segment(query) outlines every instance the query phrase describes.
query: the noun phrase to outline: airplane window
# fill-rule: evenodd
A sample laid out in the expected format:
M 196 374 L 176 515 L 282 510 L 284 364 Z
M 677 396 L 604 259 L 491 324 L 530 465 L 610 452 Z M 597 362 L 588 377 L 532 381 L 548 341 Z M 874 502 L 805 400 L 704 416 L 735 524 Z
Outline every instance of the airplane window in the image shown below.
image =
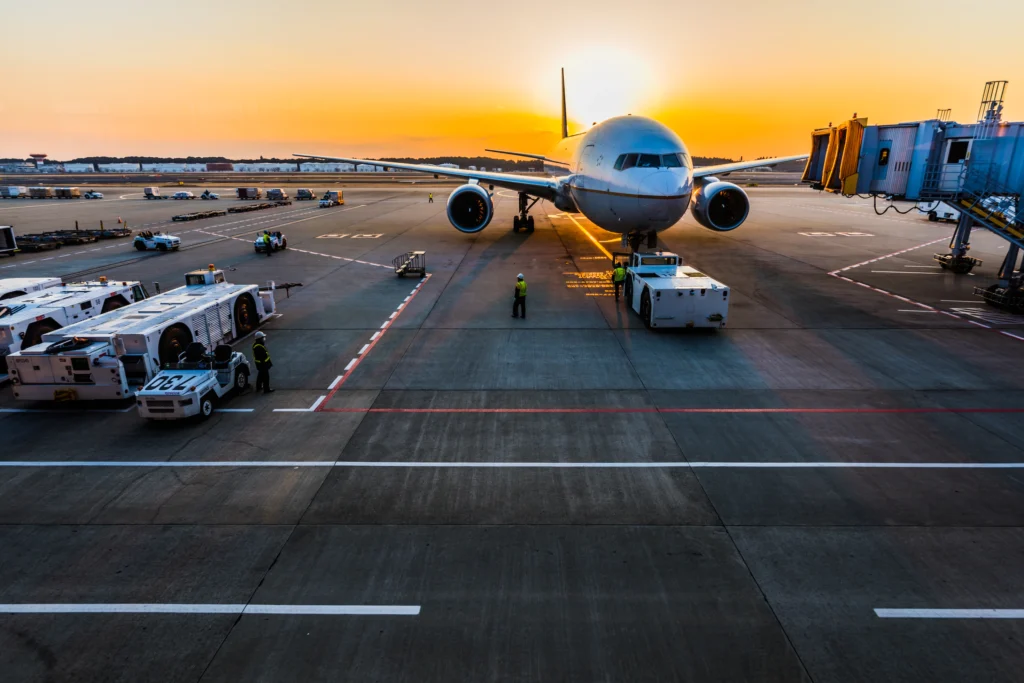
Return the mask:
M 649 154 L 639 154 L 636 166 L 643 168 L 655 168 L 659 166 L 660 160 L 659 155 Z
M 682 165 L 678 154 L 674 153 L 670 154 L 665 154 L 661 155 L 661 166 L 670 168 L 681 167 Z
M 637 160 L 638 154 L 626 154 L 620 170 L 626 170 L 633 167 L 637 165 Z
M 615 170 L 622 170 L 623 163 L 625 159 L 626 155 L 622 154 L 623 155 L 619 155 L 615 162 L 614 167 Z

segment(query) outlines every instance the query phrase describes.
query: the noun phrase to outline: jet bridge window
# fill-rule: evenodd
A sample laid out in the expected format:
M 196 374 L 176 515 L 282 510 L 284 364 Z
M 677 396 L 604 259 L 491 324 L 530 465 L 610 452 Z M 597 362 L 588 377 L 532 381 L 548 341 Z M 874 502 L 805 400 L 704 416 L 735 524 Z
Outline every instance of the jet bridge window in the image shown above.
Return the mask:
M 883 148 L 879 150 L 878 165 L 880 167 L 887 166 L 889 162 L 890 150 L 889 148 Z
M 969 141 L 965 140 L 954 140 L 950 142 L 948 152 L 946 164 L 956 164 L 961 163 L 967 158 L 969 149 Z

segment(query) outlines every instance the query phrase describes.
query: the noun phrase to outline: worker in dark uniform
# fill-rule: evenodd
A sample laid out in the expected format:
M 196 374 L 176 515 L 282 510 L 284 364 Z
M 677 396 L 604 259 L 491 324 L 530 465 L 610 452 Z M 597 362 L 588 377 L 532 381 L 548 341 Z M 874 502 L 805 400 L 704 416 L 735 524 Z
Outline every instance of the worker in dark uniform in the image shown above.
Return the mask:
M 620 290 L 622 287 L 626 277 L 626 271 L 619 262 L 615 262 L 612 274 L 612 282 L 614 286 L 615 300 L 619 302 L 620 294 Z
M 272 366 L 270 355 L 266 347 L 266 335 L 261 331 L 256 331 L 255 338 L 252 348 L 253 358 L 257 369 L 256 392 L 261 390 L 266 394 L 274 391 L 270 386 L 269 371 Z
M 263 240 L 266 251 L 268 257 L 272 256 L 272 251 L 271 238 L 268 231 L 265 230 L 263 236 Z
M 517 281 L 515 287 L 515 293 L 512 317 L 519 318 L 521 313 L 521 318 L 526 319 L 526 303 L 527 285 L 524 276 L 521 272 L 517 277 Z
M 433 197 L 432 193 L 429 193 L 428 196 L 428 203 L 433 203 Z

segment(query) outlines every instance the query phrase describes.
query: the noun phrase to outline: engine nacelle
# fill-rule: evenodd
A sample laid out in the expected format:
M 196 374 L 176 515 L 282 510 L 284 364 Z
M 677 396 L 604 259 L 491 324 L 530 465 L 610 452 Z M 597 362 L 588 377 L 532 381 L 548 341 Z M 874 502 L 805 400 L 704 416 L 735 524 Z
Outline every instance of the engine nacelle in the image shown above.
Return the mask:
M 741 226 L 749 212 L 749 200 L 746 194 L 739 186 L 713 178 L 709 178 L 694 192 L 692 212 L 696 221 L 705 228 L 715 231 L 729 231 Z
M 464 233 L 474 233 L 478 232 L 487 226 L 493 217 L 493 204 L 489 193 L 483 188 L 476 184 L 465 184 L 453 191 L 449 197 L 446 208 L 449 220 L 456 229 Z

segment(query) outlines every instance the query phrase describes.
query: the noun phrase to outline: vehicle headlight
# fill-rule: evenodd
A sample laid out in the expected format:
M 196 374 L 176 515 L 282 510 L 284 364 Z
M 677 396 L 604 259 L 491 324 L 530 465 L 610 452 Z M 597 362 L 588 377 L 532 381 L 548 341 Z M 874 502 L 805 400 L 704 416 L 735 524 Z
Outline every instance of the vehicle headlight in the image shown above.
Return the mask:
M 179 403 L 180 406 L 188 406 L 193 404 L 193 399 L 191 398 L 187 398 L 189 399 L 180 400 Z

